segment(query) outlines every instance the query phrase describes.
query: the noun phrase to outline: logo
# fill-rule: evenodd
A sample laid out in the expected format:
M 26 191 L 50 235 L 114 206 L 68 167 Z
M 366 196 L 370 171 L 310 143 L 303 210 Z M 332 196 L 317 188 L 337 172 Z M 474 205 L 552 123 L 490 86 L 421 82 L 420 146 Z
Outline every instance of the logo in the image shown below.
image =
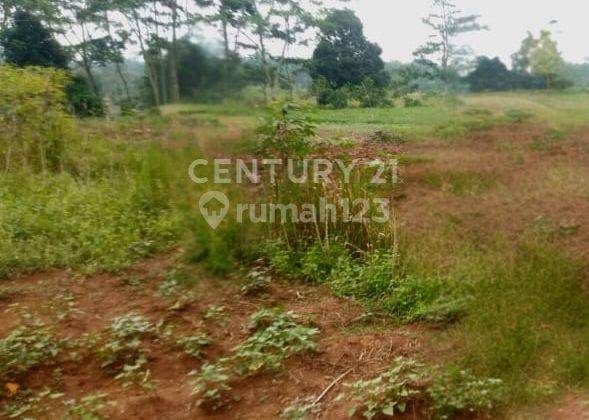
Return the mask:
M 199 208 L 202 215 L 212 229 L 217 229 L 228 214 L 229 206 L 229 202 L 228 198 L 224 193 L 217 191 L 210 191 L 201 196 L 199 203 Z

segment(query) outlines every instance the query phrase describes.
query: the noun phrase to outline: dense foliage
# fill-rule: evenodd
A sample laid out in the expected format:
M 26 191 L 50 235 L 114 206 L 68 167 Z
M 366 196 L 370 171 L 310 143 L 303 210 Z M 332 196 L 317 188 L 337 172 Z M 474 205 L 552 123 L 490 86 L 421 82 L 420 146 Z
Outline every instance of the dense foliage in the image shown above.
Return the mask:
M 368 90 L 367 99 L 364 95 L 362 102 L 368 106 L 381 104 L 385 95 L 379 93 L 388 83 L 388 76 L 384 69 L 384 63 L 380 57 L 382 50 L 378 45 L 370 42 L 365 37 L 362 23 L 356 15 L 350 10 L 334 10 L 320 23 L 320 41 L 309 64 L 311 75 L 315 82 L 315 87 L 318 94 L 318 104 L 323 105 L 331 105 L 337 108 L 344 107 L 346 103 L 342 96 L 342 89 L 349 87 L 363 87 L 364 91 Z

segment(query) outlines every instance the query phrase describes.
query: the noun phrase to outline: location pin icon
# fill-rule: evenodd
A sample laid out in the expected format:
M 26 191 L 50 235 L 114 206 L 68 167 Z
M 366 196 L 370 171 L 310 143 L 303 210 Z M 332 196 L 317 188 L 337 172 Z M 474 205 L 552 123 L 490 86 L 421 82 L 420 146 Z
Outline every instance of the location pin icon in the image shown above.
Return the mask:
M 229 202 L 228 198 L 224 193 L 216 191 L 210 191 L 201 196 L 199 203 L 199 208 L 202 215 L 212 229 L 217 229 L 228 214 L 229 206 Z

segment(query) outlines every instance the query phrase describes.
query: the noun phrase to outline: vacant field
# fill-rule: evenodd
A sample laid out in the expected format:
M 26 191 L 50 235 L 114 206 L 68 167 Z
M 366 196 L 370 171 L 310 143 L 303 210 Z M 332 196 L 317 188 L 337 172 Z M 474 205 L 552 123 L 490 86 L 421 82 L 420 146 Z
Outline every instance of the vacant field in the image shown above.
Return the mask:
M 198 199 L 205 189 L 188 181 L 189 162 L 202 157 L 256 156 L 254 130 L 265 111 L 241 106 L 176 105 L 164 108 L 161 115 L 105 121 L 78 121 L 79 140 L 70 152 L 71 167 L 59 174 L 3 173 L 0 177 L 0 273 L 6 278 L 0 282 L 0 380 L 3 417 L 140 418 L 344 418 L 355 405 L 359 416 L 384 409 L 409 418 L 516 418 L 577 419 L 589 416 L 589 266 L 589 96 L 584 93 L 509 93 L 425 99 L 423 106 L 383 109 L 301 110 L 318 124 L 310 155 L 399 159 L 401 183 L 386 191 L 394 204 L 393 222 L 387 231 L 346 232 L 345 241 L 306 240 L 309 234 L 289 225 L 285 238 L 299 238 L 294 245 L 276 241 L 280 234 L 251 226 L 225 225 L 215 232 L 206 227 L 198 214 Z M 232 197 L 260 197 L 267 192 L 259 188 L 226 189 Z

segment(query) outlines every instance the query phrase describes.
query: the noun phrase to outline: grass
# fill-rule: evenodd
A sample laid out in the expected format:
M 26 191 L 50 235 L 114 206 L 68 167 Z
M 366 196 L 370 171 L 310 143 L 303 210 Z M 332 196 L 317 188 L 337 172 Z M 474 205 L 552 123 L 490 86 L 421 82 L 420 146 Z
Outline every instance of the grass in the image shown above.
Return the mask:
M 430 172 L 424 176 L 424 181 L 429 185 L 434 188 L 460 196 L 471 195 L 480 195 L 492 189 L 497 183 L 496 176 L 491 173 L 486 173 L 470 171 L 445 171 L 443 172 Z
M 589 98 L 585 92 L 529 92 L 482 93 L 462 95 L 448 98 L 440 97 L 429 98 L 424 101 L 422 106 L 406 107 L 399 105 L 394 107 L 365 109 L 361 108 L 351 108 L 340 110 L 320 109 L 310 106 L 306 112 L 318 125 L 319 131 L 333 136 L 355 134 L 370 134 L 380 130 L 396 133 L 410 140 L 433 138 L 458 138 L 471 131 L 485 130 L 497 123 L 523 122 L 522 118 L 529 121 L 548 125 L 556 129 L 567 131 L 589 124 Z M 250 127 L 254 126 L 258 118 L 264 115 L 261 107 L 246 106 L 242 104 L 230 103 L 222 105 L 205 105 L 185 104 L 165 106 L 162 110 L 163 115 L 171 115 L 178 112 L 193 113 L 200 118 L 218 118 L 224 123 Z
M 102 270 L 118 271 L 143 258 L 182 245 L 183 259 L 167 275 L 156 293 L 162 298 L 199 300 L 189 291 L 198 282 L 184 264 L 198 263 L 215 275 L 227 276 L 256 260 L 256 270 L 242 289 L 243 295 L 262 295 L 269 287 L 273 273 L 291 280 L 328 285 L 334 294 L 361 302 L 369 312 L 384 314 L 397 323 L 424 322 L 438 326 L 437 340 L 454 351 L 447 357 L 458 369 L 442 377 L 436 386 L 440 411 L 453 410 L 463 404 L 486 406 L 486 400 L 469 400 L 477 377 L 502 379 L 511 403 L 529 402 L 566 387 L 589 387 L 589 305 L 583 285 L 584 264 L 567 255 L 546 237 L 523 236 L 518 240 L 505 240 L 500 236 L 485 239 L 451 226 L 431 228 L 422 233 L 400 231 L 393 224 L 370 229 L 363 225 L 314 226 L 303 228 L 292 225 L 270 228 L 227 222 L 213 232 L 197 214 L 198 199 L 203 189 L 188 182 L 187 169 L 190 161 L 212 151 L 225 153 L 247 139 L 261 111 L 241 105 L 224 106 L 186 104 L 163 107 L 162 114 L 141 119 L 124 119 L 107 125 L 97 120 L 85 121 L 79 131 L 86 140 L 78 142 L 67 151 L 70 162 L 63 172 L 41 173 L 14 171 L 0 174 L 0 276 L 64 267 L 87 272 Z M 435 137 L 451 140 L 505 122 L 516 124 L 544 123 L 549 127 L 528 152 L 538 154 L 559 145 L 567 130 L 589 122 L 589 100 L 582 94 L 511 93 L 470 95 L 456 99 L 429 99 L 421 106 L 406 108 L 328 110 L 312 109 L 309 113 L 319 125 L 319 135 L 330 138 L 344 132 L 362 136 L 381 130 L 401 134 L 407 141 Z M 217 407 L 234 378 L 275 371 L 292 355 L 315 350 L 317 330 L 300 323 L 294 314 L 264 310 L 254 315 L 250 334 L 216 365 L 204 364 L 194 388 L 201 399 Z M 146 351 L 140 341 L 155 328 L 143 317 L 131 314 L 114 321 L 100 348 L 104 364 L 124 383 L 149 383 Z M 48 332 L 19 330 L 0 341 L 0 357 L 25 369 L 0 371 L 0 378 L 11 380 L 51 359 L 57 350 Z M 429 171 L 422 180 L 431 187 L 456 196 L 490 195 L 498 184 L 497 174 L 455 169 L 447 171 Z M 583 198 L 589 196 L 586 171 L 579 166 L 550 165 L 542 182 L 561 193 Z M 175 339 L 173 345 L 195 358 L 204 358 L 209 337 L 196 333 Z M 302 202 L 318 200 L 317 191 L 286 187 L 273 196 Z M 210 305 L 203 315 L 209 328 L 223 329 L 227 324 L 224 307 Z M 224 188 L 234 202 L 262 197 L 269 192 Z M 335 195 L 371 194 L 362 177 L 346 191 L 333 189 Z M 402 163 L 415 165 L 436 162 L 426 154 L 401 156 Z M 393 392 L 406 391 L 394 379 Z

